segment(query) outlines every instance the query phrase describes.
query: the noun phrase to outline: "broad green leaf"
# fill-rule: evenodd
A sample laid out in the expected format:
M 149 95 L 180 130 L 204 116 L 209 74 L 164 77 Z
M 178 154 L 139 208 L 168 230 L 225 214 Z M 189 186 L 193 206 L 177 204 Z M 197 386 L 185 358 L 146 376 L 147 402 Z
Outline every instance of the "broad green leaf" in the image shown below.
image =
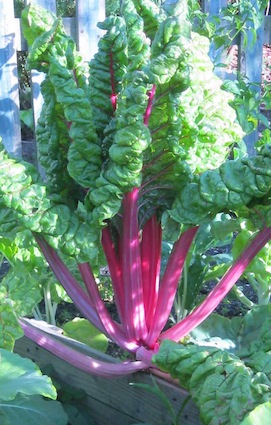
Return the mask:
M 71 321 L 64 324 L 62 327 L 66 335 L 90 346 L 91 347 L 104 352 L 106 351 L 108 344 L 108 340 L 105 335 L 95 328 L 88 320 L 80 318 L 76 318 Z
M 25 125 L 33 130 L 34 130 L 34 123 L 33 112 L 32 107 L 31 109 L 25 110 L 21 110 L 20 113 L 20 119 Z
M 39 369 L 31 360 L 23 358 L 17 354 L 1 349 L 0 350 L 0 400 L 3 401 L 8 402 L 14 399 L 18 394 L 31 395 L 39 394 L 52 399 L 56 399 L 56 391 L 52 384 L 51 380 L 48 376 L 43 376 Z
M 199 326 L 191 332 L 191 336 L 195 339 L 196 343 L 201 343 L 204 345 L 208 345 L 222 349 L 225 349 L 231 352 L 235 352 L 238 348 L 237 343 L 237 335 L 242 325 L 242 319 L 237 317 L 238 318 L 230 319 L 225 317 L 217 314 L 212 314 Z
M 271 402 L 269 401 L 268 401 L 256 407 L 253 411 L 249 413 L 241 423 L 240 425 L 266 425 L 270 422 L 271 414 Z
M 15 425 L 13 424 L 28 425 L 67 425 L 68 419 L 60 403 L 56 401 L 45 400 L 40 396 L 28 396 L 18 395 L 15 399 L 8 401 L 0 401 L 0 422 L 4 425 Z
M 24 30 L 24 37 L 26 38 L 29 45 L 32 45 L 36 38 L 45 31 L 48 31 L 51 27 L 55 20 L 55 18 L 53 14 L 42 7 L 38 6 L 34 9 L 30 5 L 24 9 L 22 13 L 22 18 Z

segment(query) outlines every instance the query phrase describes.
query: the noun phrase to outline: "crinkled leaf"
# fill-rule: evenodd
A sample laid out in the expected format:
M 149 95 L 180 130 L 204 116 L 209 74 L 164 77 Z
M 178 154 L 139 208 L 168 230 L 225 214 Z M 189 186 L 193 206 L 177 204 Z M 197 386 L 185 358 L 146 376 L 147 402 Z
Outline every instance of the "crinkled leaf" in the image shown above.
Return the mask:
M 256 198 L 260 204 L 260 199 L 269 192 L 271 184 L 271 174 L 270 170 L 271 162 L 271 146 L 264 146 L 256 157 L 248 158 L 243 158 L 235 160 L 228 160 L 218 168 L 214 170 L 205 171 L 192 182 L 184 186 L 176 200 L 170 213 L 173 219 L 186 224 L 199 223 L 209 219 L 219 212 L 226 211 L 237 211 L 245 205 L 250 205 Z
M 32 45 L 36 38 L 40 36 L 44 31 L 48 31 L 51 27 L 55 20 L 54 15 L 49 11 L 37 5 L 34 10 L 30 4 L 22 11 L 22 18 L 24 33 L 24 37 L 26 38 L 28 45 Z
M 18 315 L 23 316 L 31 314 L 34 307 L 42 300 L 41 283 L 41 279 L 40 275 L 38 271 L 32 273 L 28 272 L 26 268 L 22 267 L 19 269 L 10 268 L 8 272 L 3 279 L 1 283 L 0 290 L 0 301 L 8 297 L 12 302 L 12 306 L 14 310 Z
M 3 298 L 0 293 L 0 347 L 11 351 L 13 350 L 16 339 L 22 337 L 23 333 L 18 321 L 17 315 L 15 313 L 10 300 Z
M 9 159 L 7 154 L 2 149 L 1 153 L 0 180 L 0 192 L 2 196 L 1 203 L 13 211 L 12 218 L 17 220 L 20 224 L 33 232 L 42 233 L 50 242 L 53 247 L 61 250 L 68 255 L 74 256 L 77 255 L 81 256 L 82 261 L 91 258 L 95 261 L 98 253 L 97 249 L 99 245 L 99 229 L 90 226 L 86 224 L 84 219 L 66 205 L 61 202 L 61 197 L 52 195 L 49 187 L 44 184 L 34 167 L 29 164 Z M 88 233 L 89 238 L 85 237 Z M 5 182 L 9 182 L 8 186 Z M 6 219 L 5 215 L 2 219 Z
M 222 350 L 212 347 L 189 345 L 181 345 L 168 341 L 164 341 L 161 346 L 159 353 L 154 356 L 154 362 L 163 370 L 170 373 L 174 378 L 178 378 L 182 386 L 186 386 L 200 409 L 200 416 L 203 424 L 214 425 L 233 425 L 241 422 L 247 412 L 251 411 L 260 403 L 269 399 L 270 387 L 271 382 L 266 379 L 263 375 L 254 374 L 252 370 L 245 366 L 244 362 L 237 357 Z M 212 414 L 215 410 L 216 415 Z
M 89 218 L 91 223 L 100 226 L 119 212 L 124 194 L 142 183 L 149 185 L 147 197 L 142 194 L 142 215 L 146 220 L 154 208 L 160 213 L 170 208 L 176 195 L 184 185 L 192 180 L 192 171 L 200 172 L 223 161 L 228 154 L 228 149 L 242 137 L 241 129 L 235 123 L 235 113 L 228 103 L 232 96 L 220 89 L 220 80 L 213 75 L 213 66 L 208 56 L 209 44 L 208 39 L 190 32 L 187 3 L 182 1 L 169 5 L 162 2 L 147 2 L 125 0 L 122 4 L 121 17 L 110 17 L 100 26 L 106 31 L 99 43 L 99 50 L 91 63 L 89 81 L 84 78 L 85 71 L 75 50 L 75 44 L 64 32 L 63 27 L 57 18 L 50 16 L 40 28 L 33 27 L 36 38 L 31 50 L 30 62 L 35 68 L 43 67 L 48 76 L 43 86 L 45 103 L 37 131 L 41 161 L 48 174 L 48 180 L 54 192 L 61 193 L 63 200 L 73 208 L 84 198 L 84 193 L 77 185 L 90 188 L 85 204 L 90 213 Z M 27 33 L 35 15 L 35 5 L 26 10 L 25 21 Z M 100 237 L 92 235 L 93 248 Z M 75 246 L 69 246 L 67 251 L 76 253 Z M 53 246 L 59 246 L 60 240 L 54 241 Z M 37 8 L 38 20 L 42 12 Z M 36 227 L 32 222 L 31 229 Z

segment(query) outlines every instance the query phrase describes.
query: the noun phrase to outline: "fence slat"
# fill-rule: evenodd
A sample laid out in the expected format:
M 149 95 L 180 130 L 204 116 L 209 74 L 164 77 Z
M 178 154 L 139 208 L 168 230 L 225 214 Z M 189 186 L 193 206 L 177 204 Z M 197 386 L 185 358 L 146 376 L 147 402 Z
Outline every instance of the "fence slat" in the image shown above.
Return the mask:
M 264 26 L 262 25 L 257 31 L 257 36 L 255 41 L 252 31 L 248 30 L 247 32 L 240 34 L 238 49 L 238 68 L 241 74 L 246 77 L 248 82 L 254 84 L 250 87 L 255 93 L 255 97 L 260 96 L 261 89 L 262 75 L 263 50 L 264 38 Z M 252 155 L 256 154 L 254 147 L 258 139 L 258 128 L 244 138 L 247 148 L 249 154 Z M 256 1 L 254 5 L 256 11 L 260 14 L 258 4 Z M 265 18 L 262 16 L 263 20 Z M 242 13 L 242 10 L 239 11 Z
M 13 9 L 8 1 L 0 1 L 0 79 L 0 135 L 7 150 L 13 154 L 21 157 L 21 133 L 19 113 L 19 85 L 17 65 L 16 38 L 16 27 Z
M 104 20 L 105 16 L 105 0 L 91 0 L 87 1 L 83 0 L 77 0 L 76 5 L 77 29 L 77 46 L 82 56 L 85 61 L 89 61 L 97 51 L 97 44 L 102 32 L 97 26 L 97 22 Z

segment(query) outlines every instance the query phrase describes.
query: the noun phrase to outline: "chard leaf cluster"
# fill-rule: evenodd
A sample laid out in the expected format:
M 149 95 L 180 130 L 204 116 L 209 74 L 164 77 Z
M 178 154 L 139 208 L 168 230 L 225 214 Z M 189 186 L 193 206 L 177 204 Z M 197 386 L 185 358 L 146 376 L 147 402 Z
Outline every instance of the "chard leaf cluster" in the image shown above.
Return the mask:
M 235 111 L 228 104 L 232 96 L 220 89 L 221 82 L 212 72 L 213 66 L 208 56 L 209 41 L 191 30 L 187 2 L 181 1 L 169 7 L 158 2 L 129 1 L 123 2 L 121 16 L 109 16 L 100 27 L 106 31 L 99 43 L 99 49 L 88 69 L 76 51 L 75 43 L 65 32 L 60 19 L 38 7 L 28 6 L 23 13 L 24 34 L 31 48 L 28 61 L 29 67 L 45 72 L 46 78 L 42 85 L 44 104 L 37 128 L 38 156 L 46 176 L 45 185 L 36 173 L 26 165 L 13 163 L 12 168 L 18 167 L 16 187 L 12 184 L 4 190 L 3 203 L 14 211 L 17 218 L 28 228 L 35 232 L 43 234 L 51 244 L 67 253 L 94 260 L 100 249 L 100 232 L 107 222 L 121 213 L 123 196 L 135 187 L 141 187 L 141 210 L 142 223 L 154 213 L 161 216 L 170 209 L 172 217 L 176 218 L 179 212 L 179 199 L 183 197 L 186 184 L 197 185 L 199 173 L 215 168 L 226 159 L 232 146 L 241 140 L 243 133 L 236 121 Z M 3 161 L 10 161 L 2 152 L 1 180 L 11 179 L 10 167 L 5 167 Z M 185 198 L 186 209 L 194 208 L 195 202 Z M 191 225 L 198 224 L 198 212 L 192 215 Z M 178 217 L 177 226 L 181 226 L 188 220 Z M 215 210 L 212 201 L 208 206 L 208 210 Z M 219 204 L 219 209 L 233 206 Z M 195 209 L 202 210 L 200 200 Z M 28 172 L 32 177 L 26 177 Z
M 191 340 L 183 344 L 178 344 L 168 340 L 163 342 L 159 352 L 152 360 L 163 370 L 170 373 L 172 377 L 177 378 L 182 386 L 187 388 L 200 410 L 200 416 L 203 424 L 213 425 L 218 424 L 241 424 L 248 414 L 261 404 L 270 402 L 271 372 L 270 366 L 271 362 L 270 351 L 271 346 L 270 319 L 271 305 L 255 307 L 242 318 L 238 317 L 231 320 L 217 315 L 213 315 L 191 333 Z

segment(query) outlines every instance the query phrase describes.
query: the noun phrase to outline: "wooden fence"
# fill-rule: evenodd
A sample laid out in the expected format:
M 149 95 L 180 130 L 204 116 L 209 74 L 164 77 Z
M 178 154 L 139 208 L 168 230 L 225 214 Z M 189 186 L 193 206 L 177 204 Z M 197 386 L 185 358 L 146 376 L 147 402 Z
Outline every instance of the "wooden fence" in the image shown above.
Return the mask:
M 17 51 L 27 51 L 27 45 L 22 35 L 20 19 L 14 17 L 13 0 L 0 1 L 0 134 L 8 151 L 21 157 L 22 149 L 20 116 L 18 70 L 17 65 Z M 78 49 L 87 62 L 92 57 L 97 48 L 97 42 L 102 33 L 96 26 L 97 22 L 103 20 L 105 13 L 105 0 L 76 0 L 76 18 L 64 18 L 64 23 L 66 30 L 76 41 Z M 242 73 L 248 77 L 250 82 L 261 83 L 261 74 L 263 54 L 263 44 L 271 44 L 270 20 L 271 16 L 267 16 L 263 27 L 258 30 L 256 43 L 245 46 L 241 35 L 238 41 L 238 62 Z M 34 117 L 35 123 L 39 115 L 42 103 L 39 86 L 43 76 L 36 72 L 32 72 L 32 94 Z M 210 18 L 214 15 L 218 15 L 221 8 L 227 6 L 228 0 L 202 0 L 202 9 L 209 14 Z M 56 0 L 31 0 L 32 4 L 38 4 L 56 13 Z M 258 132 L 254 131 L 246 140 L 249 151 L 253 152 L 253 146 L 258 136 Z M 220 51 L 211 50 L 211 56 L 219 62 Z M 26 5 L 30 0 L 25 0 Z M 255 0 L 250 0 L 253 5 Z

